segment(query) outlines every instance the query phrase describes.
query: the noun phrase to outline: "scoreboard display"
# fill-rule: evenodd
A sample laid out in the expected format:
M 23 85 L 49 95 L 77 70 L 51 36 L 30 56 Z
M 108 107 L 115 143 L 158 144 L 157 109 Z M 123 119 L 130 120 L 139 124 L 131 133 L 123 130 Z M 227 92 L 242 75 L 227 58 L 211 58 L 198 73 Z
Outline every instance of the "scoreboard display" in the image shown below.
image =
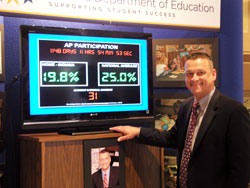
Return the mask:
M 36 33 L 29 33 L 29 46 L 33 46 L 29 50 L 29 67 L 29 75 L 30 99 L 30 115 L 52 114 L 63 113 L 82 113 L 84 106 L 84 112 L 90 113 L 93 112 L 119 111 L 127 111 L 132 105 L 137 110 L 148 110 L 148 94 L 147 44 L 147 40 L 137 39 L 130 39 L 107 37 L 77 36 L 69 35 L 60 35 Z

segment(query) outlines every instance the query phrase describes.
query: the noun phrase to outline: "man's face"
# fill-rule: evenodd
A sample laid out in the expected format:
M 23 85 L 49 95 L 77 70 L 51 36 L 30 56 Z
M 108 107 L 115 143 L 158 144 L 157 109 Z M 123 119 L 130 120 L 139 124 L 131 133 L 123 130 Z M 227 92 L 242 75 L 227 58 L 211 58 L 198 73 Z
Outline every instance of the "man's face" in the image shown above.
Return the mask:
M 104 171 L 107 170 L 109 168 L 111 160 L 111 158 L 108 152 L 104 152 L 106 153 L 100 153 L 99 158 L 99 164 L 103 171 L 104 169 Z
M 214 82 L 216 79 L 216 70 L 214 69 L 212 70 L 209 66 L 209 62 L 207 59 L 203 59 L 199 58 L 200 59 L 192 60 L 188 60 L 185 65 L 185 80 L 187 88 L 190 90 L 197 100 L 201 99 L 209 93 L 214 87 Z
M 160 51 L 156 51 L 156 58 L 159 59 L 162 57 L 162 52 Z

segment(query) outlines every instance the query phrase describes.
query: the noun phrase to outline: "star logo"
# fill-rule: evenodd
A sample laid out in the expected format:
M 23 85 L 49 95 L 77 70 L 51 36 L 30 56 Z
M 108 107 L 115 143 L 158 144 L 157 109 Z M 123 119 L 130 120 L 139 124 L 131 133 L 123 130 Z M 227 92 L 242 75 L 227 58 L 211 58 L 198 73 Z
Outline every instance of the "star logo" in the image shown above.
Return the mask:
M 18 6 L 19 4 L 17 0 L 15 0 L 13 1 L 15 1 Z M 9 4 L 12 0 L 8 0 L 7 4 Z
M 30 2 L 33 3 L 32 0 L 24 0 L 24 5 L 26 2 Z

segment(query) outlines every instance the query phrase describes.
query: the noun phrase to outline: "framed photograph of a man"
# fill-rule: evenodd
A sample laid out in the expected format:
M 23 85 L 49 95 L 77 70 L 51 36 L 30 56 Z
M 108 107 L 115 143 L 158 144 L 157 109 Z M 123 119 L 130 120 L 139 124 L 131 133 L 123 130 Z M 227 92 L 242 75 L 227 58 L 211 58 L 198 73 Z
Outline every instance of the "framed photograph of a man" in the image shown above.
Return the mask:
M 154 66 L 153 65 L 154 78 L 154 87 L 174 87 L 172 88 L 181 87 L 185 87 L 185 72 L 184 70 L 185 62 L 190 54 L 197 52 L 204 52 L 211 56 L 215 67 L 218 72 L 218 38 L 191 38 L 189 39 L 153 39 L 153 60 Z M 217 77 L 216 86 L 218 85 L 218 79 Z
M 120 188 L 125 187 L 125 164 L 124 155 L 123 144 L 117 144 L 117 138 L 108 138 L 106 139 L 90 140 L 84 141 L 84 182 L 85 188 Z

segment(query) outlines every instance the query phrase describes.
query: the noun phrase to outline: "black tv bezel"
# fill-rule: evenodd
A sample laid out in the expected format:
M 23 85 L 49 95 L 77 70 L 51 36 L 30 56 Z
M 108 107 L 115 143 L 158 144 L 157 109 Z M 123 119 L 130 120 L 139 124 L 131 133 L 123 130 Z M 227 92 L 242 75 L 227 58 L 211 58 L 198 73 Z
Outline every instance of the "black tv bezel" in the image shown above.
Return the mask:
M 21 25 L 20 28 L 20 46 L 21 62 L 20 61 L 21 74 L 21 128 L 25 130 L 36 129 L 49 129 L 72 128 L 80 128 L 92 130 L 106 130 L 111 126 L 115 125 L 132 124 L 150 123 L 150 124 L 154 122 L 153 102 L 153 76 L 152 49 L 152 34 L 148 33 L 127 32 L 119 31 L 96 30 L 88 29 L 65 28 L 37 26 Z M 146 39 L 147 41 L 148 78 L 148 102 L 149 108 L 148 112 L 144 111 L 116 112 L 108 112 L 98 113 L 98 117 L 89 115 L 91 113 L 79 114 L 63 114 L 51 115 L 47 116 L 48 120 L 46 122 L 44 118 L 47 115 L 26 116 L 29 111 L 24 112 L 25 106 L 29 106 L 29 74 L 25 66 L 29 66 L 28 41 L 28 33 L 39 33 L 54 34 L 65 35 L 88 36 L 108 37 L 121 38 Z M 85 116 L 79 119 L 78 116 Z M 66 118 L 67 115 L 71 118 Z

